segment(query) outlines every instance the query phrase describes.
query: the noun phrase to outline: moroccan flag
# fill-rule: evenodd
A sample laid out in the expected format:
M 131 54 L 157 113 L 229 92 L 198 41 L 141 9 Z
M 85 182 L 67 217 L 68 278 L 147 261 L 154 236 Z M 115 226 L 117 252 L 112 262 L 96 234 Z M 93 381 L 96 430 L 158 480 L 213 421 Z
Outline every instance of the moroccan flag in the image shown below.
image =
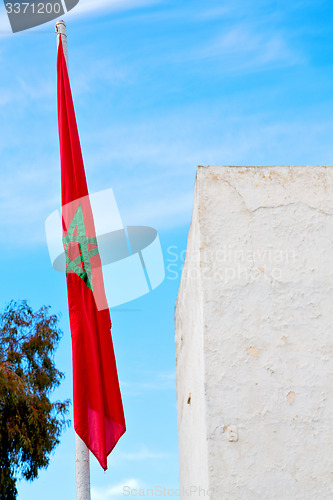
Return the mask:
M 61 163 L 63 242 L 66 254 L 66 269 L 69 311 L 72 342 L 74 410 L 74 427 L 76 432 L 99 461 L 105 471 L 107 467 L 107 457 L 126 430 L 111 333 L 111 319 L 105 295 L 101 263 L 98 251 L 95 229 L 89 198 L 80 144 L 66 63 L 61 39 L 58 50 L 57 71 L 58 115 Z

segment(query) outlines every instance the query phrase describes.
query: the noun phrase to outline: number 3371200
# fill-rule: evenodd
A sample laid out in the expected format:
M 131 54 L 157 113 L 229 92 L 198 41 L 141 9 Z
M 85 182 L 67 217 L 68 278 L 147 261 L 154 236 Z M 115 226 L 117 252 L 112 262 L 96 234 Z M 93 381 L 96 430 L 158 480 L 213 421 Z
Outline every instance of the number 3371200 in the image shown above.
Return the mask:
M 24 14 L 28 13 L 37 14 L 59 14 L 62 10 L 61 3 L 44 3 L 40 2 L 35 4 L 34 2 L 32 3 L 25 2 L 19 3 L 18 2 L 14 3 L 6 2 L 6 10 L 9 15 L 13 13 L 18 14 Z

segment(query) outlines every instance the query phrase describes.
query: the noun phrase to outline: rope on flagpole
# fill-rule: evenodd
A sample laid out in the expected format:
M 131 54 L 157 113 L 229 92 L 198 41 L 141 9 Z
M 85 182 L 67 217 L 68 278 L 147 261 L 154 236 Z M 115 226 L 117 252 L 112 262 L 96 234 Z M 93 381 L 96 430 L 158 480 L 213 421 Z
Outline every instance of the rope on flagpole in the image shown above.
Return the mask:
M 89 450 L 86 445 L 75 432 L 75 443 L 76 477 L 76 484 L 77 500 L 91 500 L 90 485 L 90 463 Z M 57 46 L 59 46 L 61 36 L 65 59 L 68 67 L 67 35 L 66 30 L 66 26 L 65 21 L 61 20 L 56 23 L 55 30 L 57 34 Z

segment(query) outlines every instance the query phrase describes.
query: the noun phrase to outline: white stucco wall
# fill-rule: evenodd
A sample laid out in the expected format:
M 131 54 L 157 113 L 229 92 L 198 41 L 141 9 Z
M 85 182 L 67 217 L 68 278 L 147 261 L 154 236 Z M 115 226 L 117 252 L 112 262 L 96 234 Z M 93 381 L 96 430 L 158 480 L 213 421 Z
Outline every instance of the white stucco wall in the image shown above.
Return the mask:
M 177 390 L 181 499 L 208 497 L 212 500 L 288 499 L 333 499 L 333 167 L 198 167 L 193 213 L 186 258 L 176 309 Z

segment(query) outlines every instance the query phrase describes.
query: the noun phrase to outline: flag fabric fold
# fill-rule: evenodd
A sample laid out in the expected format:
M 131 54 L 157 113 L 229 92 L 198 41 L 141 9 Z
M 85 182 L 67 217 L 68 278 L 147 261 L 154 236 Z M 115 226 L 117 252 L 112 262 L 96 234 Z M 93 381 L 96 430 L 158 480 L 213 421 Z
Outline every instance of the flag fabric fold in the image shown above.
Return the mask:
M 61 37 L 58 50 L 57 69 L 58 118 L 60 147 L 63 232 L 63 239 L 66 256 L 66 272 L 69 313 L 72 342 L 73 375 L 74 423 L 75 431 L 99 461 L 105 471 L 107 467 L 107 457 L 126 430 L 124 415 L 111 334 L 111 319 L 105 295 L 101 263 L 97 243 L 93 218 L 85 174 L 67 67 L 62 44 Z

